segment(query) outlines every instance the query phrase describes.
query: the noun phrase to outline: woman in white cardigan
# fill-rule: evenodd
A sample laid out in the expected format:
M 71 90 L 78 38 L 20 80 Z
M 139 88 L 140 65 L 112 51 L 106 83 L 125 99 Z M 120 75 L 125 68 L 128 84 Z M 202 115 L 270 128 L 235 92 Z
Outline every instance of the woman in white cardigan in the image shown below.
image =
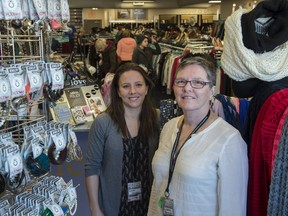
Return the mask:
M 247 147 L 238 130 L 221 118 L 216 115 L 210 108 L 215 89 L 215 65 L 210 61 L 202 57 L 198 56 L 186 58 L 182 61 L 177 69 L 173 88 L 178 105 L 183 109 L 183 115 L 175 118 L 166 123 L 161 133 L 159 147 L 155 154 L 152 163 L 152 168 L 154 179 L 150 199 L 148 215 L 152 216 L 163 215 L 170 215 L 183 216 L 187 215 L 192 216 L 196 215 L 215 216 L 246 216 L 246 205 L 248 170 Z

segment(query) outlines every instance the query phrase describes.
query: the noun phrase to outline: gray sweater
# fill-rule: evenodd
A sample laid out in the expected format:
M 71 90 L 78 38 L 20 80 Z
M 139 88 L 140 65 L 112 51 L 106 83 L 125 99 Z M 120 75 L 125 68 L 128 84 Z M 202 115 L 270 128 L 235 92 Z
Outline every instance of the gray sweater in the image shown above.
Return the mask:
M 118 216 L 118 212 L 120 207 L 120 200 L 122 187 L 121 183 L 122 179 L 122 162 L 123 148 L 122 135 L 115 124 L 107 113 L 104 112 L 97 116 L 92 125 L 89 133 L 85 167 L 85 176 L 98 175 L 99 177 L 99 189 L 98 198 L 100 207 L 105 216 Z M 149 160 L 151 166 L 152 159 L 158 146 L 158 140 L 156 137 L 149 140 Z M 150 176 L 151 184 L 152 186 L 152 171 L 150 165 Z

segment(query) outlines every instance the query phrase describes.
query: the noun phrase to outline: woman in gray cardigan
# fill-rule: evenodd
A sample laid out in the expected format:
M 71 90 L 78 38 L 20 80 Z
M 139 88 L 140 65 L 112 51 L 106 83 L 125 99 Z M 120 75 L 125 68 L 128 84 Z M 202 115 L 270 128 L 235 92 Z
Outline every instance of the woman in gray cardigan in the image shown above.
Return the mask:
M 159 130 L 159 123 L 156 110 L 153 107 L 151 100 L 151 89 L 153 84 L 143 69 L 136 64 L 132 63 L 126 63 L 119 67 L 111 84 L 111 103 L 105 112 L 97 116 L 90 129 L 86 157 L 85 171 L 86 181 L 86 187 L 91 211 L 91 215 L 103 215 L 107 216 L 130 215 L 146 215 L 147 211 L 152 181 L 151 160 L 158 146 Z

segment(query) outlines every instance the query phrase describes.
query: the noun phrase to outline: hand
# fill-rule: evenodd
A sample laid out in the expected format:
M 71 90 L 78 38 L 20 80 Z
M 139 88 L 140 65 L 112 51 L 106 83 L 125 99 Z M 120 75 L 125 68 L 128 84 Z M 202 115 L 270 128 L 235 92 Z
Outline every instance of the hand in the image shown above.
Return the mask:
M 151 36 L 151 40 L 153 44 L 158 42 L 157 41 L 154 37 L 155 36 Z

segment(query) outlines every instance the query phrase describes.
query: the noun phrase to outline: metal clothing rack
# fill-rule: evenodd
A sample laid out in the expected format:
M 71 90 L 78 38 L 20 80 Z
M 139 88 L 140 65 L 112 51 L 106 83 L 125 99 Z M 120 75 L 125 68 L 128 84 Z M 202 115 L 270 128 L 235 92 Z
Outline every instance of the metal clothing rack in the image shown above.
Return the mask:
M 171 49 L 183 51 L 184 49 L 184 48 L 169 44 L 164 43 L 160 43 L 158 44 L 162 47 L 172 48 Z
M 184 47 L 180 47 L 173 45 L 164 43 L 160 43 L 158 44 L 162 47 L 166 47 L 169 48 L 173 50 L 181 50 L 179 51 L 189 50 L 193 52 L 196 50 L 205 53 L 210 51 L 215 48 L 214 47 L 213 45 L 210 45 L 206 42 L 208 41 L 193 41 L 195 42 L 190 42 L 183 48 Z

